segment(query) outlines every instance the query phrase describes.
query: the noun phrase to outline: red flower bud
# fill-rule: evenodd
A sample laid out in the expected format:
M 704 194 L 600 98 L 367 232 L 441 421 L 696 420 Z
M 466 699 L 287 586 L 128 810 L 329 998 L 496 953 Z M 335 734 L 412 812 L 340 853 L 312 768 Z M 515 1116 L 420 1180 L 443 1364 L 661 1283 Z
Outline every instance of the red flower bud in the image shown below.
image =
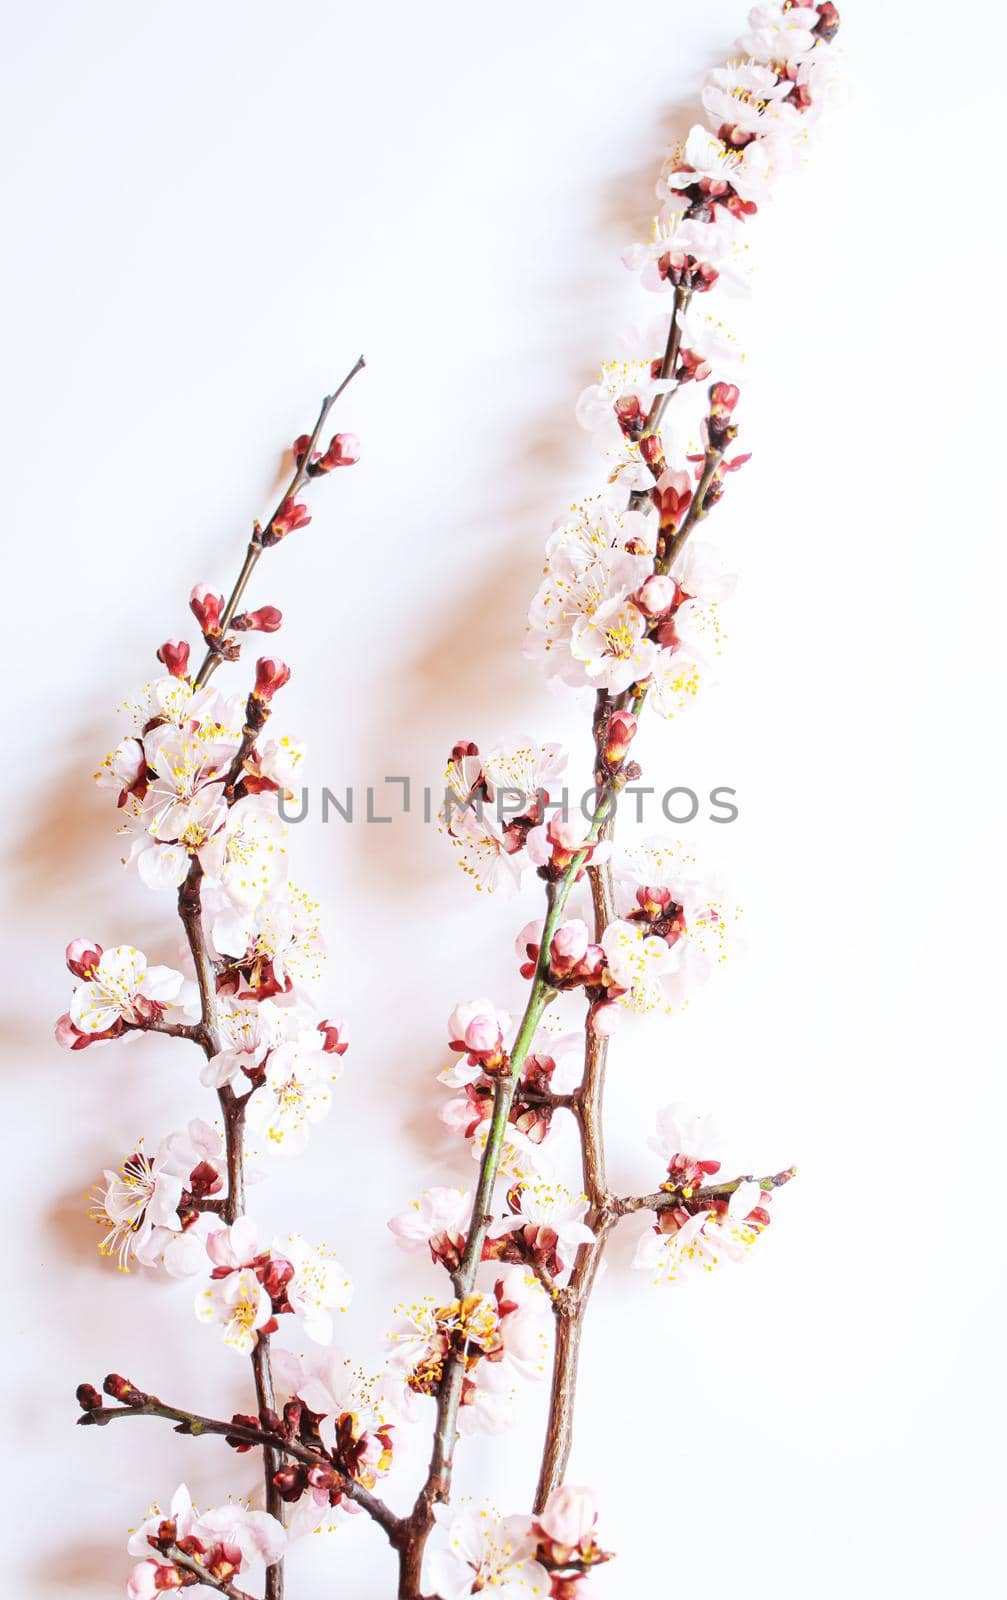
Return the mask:
M 662 441 L 659 434 L 651 434 L 642 439 L 640 443 L 640 452 L 643 459 L 650 468 L 655 478 L 659 478 L 666 469 L 666 465 Z
M 183 640 L 173 639 L 167 641 L 160 646 L 157 652 L 157 657 L 167 668 L 169 673 L 176 678 L 185 678 L 187 674 L 190 652 L 189 644 Z
M 225 1442 L 239 1453 L 244 1453 L 256 1448 L 256 1445 L 231 1435 L 225 1435 Z M 235 1413 L 232 1417 L 232 1424 L 250 1428 L 259 1428 L 258 1419 L 251 1415 Z
M 307 1471 L 307 1481 L 313 1489 L 329 1490 L 338 1479 L 338 1474 L 329 1466 L 319 1463 L 309 1467 Z
M 256 676 L 253 694 L 256 699 L 263 702 L 269 702 L 277 691 L 287 683 L 290 677 L 290 668 L 282 661 L 275 658 L 260 658 L 256 665 Z
M 76 1388 L 76 1398 L 82 1410 L 86 1412 L 103 1408 L 103 1398 L 92 1385 L 83 1383 Z
M 718 382 L 711 387 L 709 397 L 712 412 L 726 416 L 733 412 L 740 396 L 740 389 L 735 385 L 722 382 Z
M 307 453 L 311 442 L 311 437 L 307 434 L 301 434 L 294 442 L 292 448 L 296 463 L 300 465 Z
M 687 473 L 668 470 L 661 474 L 656 487 L 652 492 L 652 498 L 659 511 L 660 524 L 662 531 L 677 528 L 692 499 L 692 490 L 690 486 Z
M 360 457 L 360 442 L 357 436 L 351 433 L 339 433 L 333 437 L 326 452 L 321 457 L 313 469 L 317 473 L 324 473 L 341 466 L 354 464 Z
M 215 594 L 205 583 L 194 586 L 190 596 L 190 607 L 204 635 L 217 636 L 220 632 L 220 621 L 225 602 L 223 595 Z
M 281 539 L 291 532 L 309 524 L 312 519 L 305 504 L 287 499 L 282 504 L 270 523 L 267 531 L 271 536 L 271 543 Z
M 819 20 L 812 31 L 824 42 L 829 43 L 834 38 L 840 27 L 840 14 L 831 0 L 826 0 L 826 3 L 819 4 L 817 8 Z
M 342 1056 L 348 1048 L 348 1040 L 346 1026 L 342 1021 L 334 1021 L 326 1019 L 318 1023 L 318 1029 L 323 1037 L 323 1052 Z
M 66 948 L 65 956 L 67 967 L 73 975 L 85 980 L 90 980 L 101 959 L 103 952 L 102 947 L 88 940 L 79 938 L 72 941 Z
M 104 1379 L 103 1390 L 107 1395 L 125 1405 L 133 1407 L 143 1405 L 149 1397 L 142 1392 L 138 1390 L 129 1380 L 117 1374 L 110 1374 Z
M 618 711 L 611 716 L 606 731 L 603 752 L 606 763 L 610 768 L 617 768 L 622 764 L 629 746 L 636 734 L 638 725 L 637 718 L 629 711 Z
M 270 1258 L 260 1275 L 261 1282 L 272 1301 L 282 1301 L 285 1297 L 286 1288 L 294 1276 L 294 1267 L 287 1259 L 277 1256 Z
M 239 631 L 258 631 L 271 634 L 279 629 L 282 622 L 282 613 L 276 607 L 266 606 L 251 612 L 242 613 L 233 618 L 232 626 Z
M 307 1474 L 304 1466 L 299 1464 L 282 1467 L 273 1476 L 273 1484 L 284 1501 L 293 1502 L 299 1499 L 304 1490 L 307 1480 Z

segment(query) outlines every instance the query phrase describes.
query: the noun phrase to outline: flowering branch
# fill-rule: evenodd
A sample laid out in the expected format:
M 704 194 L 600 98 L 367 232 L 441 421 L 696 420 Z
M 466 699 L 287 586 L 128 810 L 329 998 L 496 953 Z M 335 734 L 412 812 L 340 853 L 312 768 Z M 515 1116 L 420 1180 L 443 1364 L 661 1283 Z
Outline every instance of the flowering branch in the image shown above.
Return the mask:
M 56 1034 L 73 1051 L 145 1030 L 197 1044 L 202 1084 L 216 1094 L 223 1134 L 195 1119 L 148 1154 L 141 1144 L 94 1196 L 104 1253 L 200 1279 L 194 1311 L 250 1362 L 256 1412 L 227 1422 L 170 1407 L 112 1374 L 104 1386 L 115 1408 L 86 1385 L 77 1393 L 87 1426 L 144 1414 L 261 1454 L 265 1511 L 234 1502 L 200 1514 L 183 1486 L 132 1535 L 129 1600 L 199 1583 L 243 1600 L 246 1571 L 264 1568 L 265 1600 L 281 1600 L 286 1541 L 360 1506 L 399 1554 L 399 1600 L 499 1591 L 586 1600 L 591 1570 L 611 1557 L 597 1542 L 594 1492 L 566 1483 L 583 1325 L 610 1234 L 629 1215 L 651 1214 L 633 1260 L 660 1280 L 745 1257 L 770 1224 L 770 1202 L 796 1170 L 722 1180 L 712 1121 L 674 1103 L 659 1112 L 654 1140 L 665 1174 L 651 1191 L 620 1197 L 609 1188 L 603 1094 L 611 1035 L 628 1015 L 679 1006 L 724 957 L 731 912 L 726 892 L 674 840 L 615 850 L 618 797 L 643 774 L 632 753 L 642 715 L 680 716 L 710 679 L 720 640 L 719 606 L 733 586 L 716 553 L 694 536 L 748 456 L 732 454 L 739 390 L 731 380 L 732 341 L 700 314 L 701 297 L 733 275 L 739 237 L 801 142 L 828 89 L 835 6 L 773 0 L 754 9 L 736 60 L 709 75 L 702 96 L 709 127 L 697 125 L 666 165 L 651 239 L 623 257 L 646 289 L 671 298 L 640 355 L 606 365 L 577 408 L 607 461 L 607 485 L 552 531 L 543 581 L 531 604 L 526 652 L 556 681 L 591 694 L 592 778 L 579 816 L 551 797 L 567 762 L 559 746 L 524 740 L 484 750 L 462 741 L 451 751 L 442 824 L 464 870 L 481 888 L 516 887 L 530 868 L 541 883 L 542 911 L 515 939 L 524 1002 L 517 1021 L 487 998 L 459 1002 L 448 1020 L 452 1064 L 438 1075 L 455 1093 L 441 1115 L 468 1142 L 476 1164 L 473 1190 L 436 1186 L 388 1224 L 403 1249 L 429 1251 L 444 1292 L 398 1311 L 385 1372 L 373 1379 L 331 1351 L 334 1310 L 346 1310 L 353 1289 L 336 1259 L 295 1234 L 266 1242 L 246 1212 L 245 1142 L 298 1150 L 327 1107 L 346 1028 L 313 1012 L 305 991 L 324 952 L 312 903 L 288 881 L 278 810 L 304 755 L 295 740 L 262 738 L 288 666 L 261 656 L 250 693 L 230 698 L 209 684 L 220 663 L 238 660 L 243 633 L 277 631 L 277 608 L 240 609 L 263 552 L 311 521 L 299 494 L 310 481 L 358 459 L 353 434 L 319 443 L 333 404 L 363 363 L 361 358 L 294 446 L 295 470 L 271 518 L 254 529 L 229 597 L 198 584 L 189 598 L 206 650 L 193 676 L 186 642 L 168 639 L 156 653 L 167 675 L 143 689 L 131 732 L 105 760 L 98 781 L 114 791 L 142 882 L 175 891 L 192 976 L 153 965 L 135 948 L 73 940 L 66 959 L 79 984 Z M 450 1505 L 458 1439 L 509 1424 L 509 1393 L 546 1370 L 552 1344 L 551 1395 L 533 1514 L 501 1519 Z M 396 1515 L 374 1489 L 393 1464 L 393 1431 L 432 1402 L 430 1457 L 407 1514 Z M 569 1118 L 577 1129 L 582 1195 L 557 1181 L 554 1130 Z M 320 1350 L 299 1358 L 275 1340 L 289 1315 Z M 703 448 L 683 458 L 666 424 L 670 414 Z
M 156 653 L 170 675 L 147 689 L 137 737 L 124 738 L 97 778 L 118 791 L 141 877 L 152 887 L 177 886 L 177 907 L 193 968 L 197 1021 L 186 1020 L 183 975 L 146 965 L 146 958 L 128 945 L 107 952 L 85 940 L 75 940 L 66 953 L 70 971 L 83 980 L 56 1032 L 61 1042 L 76 1050 L 131 1030 L 152 1031 L 196 1043 L 204 1058 L 202 1081 L 215 1089 L 223 1123 L 223 1147 L 206 1124 L 191 1122 L 188 1133 L 168 1136 L 153 1160 L 138 1150 L 116 1175 L 108 1172 L 94 1215 L 109 1228 L 102 1251 L 115 1250 L 124 1269 L 131 1253 L 178 1276 L 211 1267 L 210 1284 L 196 1300 L 200 1319 L 224 1322 L 227 1342 L 249 1353 L 259 1418 L 277 1418 L 270 1340 L 280 1314 L 301 1310 L 318 1337 L 339 1294 L 341 1271 L 292 1234 L 284 1249 L 261 1248 L 245 1215 L 245 1139 L 249 1105 L 263 1106 L 266 1132 L 278 1142 L 304 1124 L 304 1111 L 329 1095 L 312 1084 L 306 1057 L 340 1055 L 346 1047 L 341 1023 L 312 1023 L 290 980 L 311 937 L 276 890 L 287 887 L 274 800 L 288 781 L 289 758 L 282 744 L 257 748 L 274 696 L 290 675 L 283 661 L 261 657 L 237 727 L 236 707 L 206 687 L 218 663 L 239 658 L 239 633 L 276 631 L 283 618 L 274 607 L 237 611 L 262 552 L 311 519 L 296 497 L 305 481 L 356 461 L 360 450 L 354 435 L 337 433 L 323 455 L 315 446 L 335 401 L 364 363 L 361 357 L 335 392 L 324 399 L 313 431 L 295 443 L 296 469 L 265 530 L 257 523 L 229 599 L 197 584 L 190 601 L 207 650 L 196 676 L 188 676 L 189 646 L 170 639 Z M 158 1554 L 141 1562 L 129 1587 L 135 1597 L 182 1583 L 181 1568 L 226 1593 L 242 1594 L 229 1581 L 245 1556 L 265 1562 L 265 1600 L 282 1600 L 285 1502 L 304 1493 L 308 1479 L 281 1471 L 283 1457 L 297 1454 L 271 1425 L 254 1431 L 254 1443 L 262 1449 L 266 1513 L 247 1512 L 248 1526 L 229 1530 L 226 1556 L 207 1572 L 196 1533 L 192 1547 L 164 1534 L 148 1541 Z M 359 1441 L 348 1471 L 338 1454 L 307 1452 L 316 1479 L 310 1486 L 334 1507 L 343 1497 L 369 1503 L 369 1487 L 357 1480 L 363 1451 Z M 179 1431 L 222 1431 L 234 1441 L 234 1429 L 166 1408 L 117 1379 L 109 1379 L 126 1410 L 93 1409 L 94 1392 L 84 1387 L 86 1421 L 102 1424 L 115 1415 L 166 1414 L 185 1424 Z M 210 946 L 203 890 L 209 878 L 216 898 Z M 225 1227 L 204 1237 L 197 1225 L 205 1215 L 220 1217 Z M 392 1515 L 375 1499 L 371 1514 L 390 1527 Z M 285 1011 L 267 996 L 289 996 Z M 208 1514 L 209 1551 L 216 1526 Z
M 249 1419 L 237 1417 L 228 1422 L 174 1407 L 138 1390 L 114 1375 L 105 1381 L 106 1392 L 131 1397 L 114 1407 L 106 1406 L 96 1391 L 83 1384 L 77 1392 L 83 1410 L 78 1423 L 85 1426 L 103 1426 L 122 1418 L 152 1416 L 177 1423 L 176 1432 L 190 1436 L 217 1435 L 231 1443 L 258 1445 L 311 1467 L 324 1469 L 332 1475 L 332 1486 L 361 1506 L 392 1538 L 397 1537 L 401 1522 L 381 1499 L 350 1477 L 332 1471 L 332 1458 L 321 1449 L 310 1448 L 297 1439 L 288 1437 L 276 1429 L 268 1429 Z

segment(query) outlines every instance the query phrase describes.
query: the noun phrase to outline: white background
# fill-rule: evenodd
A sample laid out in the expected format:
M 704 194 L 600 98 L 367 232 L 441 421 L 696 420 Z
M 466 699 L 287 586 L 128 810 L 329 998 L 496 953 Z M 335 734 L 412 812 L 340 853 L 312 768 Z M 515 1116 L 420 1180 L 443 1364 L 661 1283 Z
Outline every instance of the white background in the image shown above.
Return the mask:
M 454 738 L 565 737 L 587 770 L 584 709 L 549 695 L 519 647 L 551 520 L 599 478 L 572 403 L 639 309 L 618 254 L 647 223 L 663 147 L 691 118 L 704 71 L 731 51 L 743 3 L 344 6 L 320 0 L 54 4 L 6 9 L 3 114 L 6 782 L 6 1253 L 7 1587 L 37 1600 L 121 1593 L 125 1529 L 184 1475 L 203 1505 L 254 1481 L 250 1461 L 151 1425 L 75 1432 L 73 1386 L 115 1368 L 176 1401 L 219 1412 L 248 1403 L 244 1370 L 190 1314 L 190 1289 L 118 1274 L 97 1256 L 82 1197 L 101 1167 L 211 1105 L 184 1046 L 151 1043 L 66 1057 L 49 1034 L 70 990 L 61 949 L 77 933 L 175 956 L 169 907 L 119 870 L 112 815 L 89 775 L 117 736 L 116 705 L 152 672 L 156 644 L 186 628 L 189 586 L 229 581 L 253 516 L 271 508 L 281 451 L 362 347 L 370 363 L 337 415 L 365 441 L 361 465 L 319 487 L 313 524 L 264 563 L 252 594 L 285 611 L 283 725 L 310 738 L 315 783 L 364 785 L 401 771 L 436 783 Z M 731 869 L 749 946 L 676 1022 L 624 1031 L 614 1048 L 610 1108 L 613 1179 L 627 1191 L 656 1178 L 646 1144 L 655 1108 L 680 1096 L 717 1111 L 740 1169 L 801 1166 L 747 1268 L 659 1292 L 627 1269 L 635 1225 L 618 1239 L 590 1320 L 572 1478 L 603 1490 L 605 1541 L 619 1553 L 597 1594 L 770 1594 L 783 1600 L 992 1592 L 992 1520 L 1002 1507 L 1002 879 L 999 883 L 1002 615 L 1000 268 L 984 242 L 1002 222 L 995 82 L 984 66 L 1002 50 L 999 8 L 973 4 L 953 27 L 943 4 L 849 4 L 843 36 L 851 94 L 808 169 L 752 227 L 762 267 L 744 317 L 746 468 L 710 528 L 741 573 L 722 686 L 681 726 L 648 725 L 639 747 L 651 782 L 738 788 L 740 821 L 688 835 Z M 520 1000 L 510 941 L 538 901 L 483 903 L 422 824 L 322 827 L 316 815 L 291 838 L 298 875 L 322 894 L 332 954 L 324 995 L 354 1034 L 335 1110 L 300 1165 L 275 1167 L 254 1201 L 264 1220 L 334 1244 L 358 1283 L 344 1344 L 371 1363 L 396 1300 L 436 1290 L 432 1269 L 397 1252 L 383 1224 L 427 1183 L 469 1176 L 435 1117 L 446 1013 L 460 996 Z M 291 1556 L 290 1596 L 387 1597 L 393 1563 L 364 1521 Z M 461 1487 L 523 1510 L 533 1484 L 544 1391 L 528 1392 L 517 1433 L 462 1449 Z M 388 1493 L 404 1504 L 422 1461 L 418 1442 Z

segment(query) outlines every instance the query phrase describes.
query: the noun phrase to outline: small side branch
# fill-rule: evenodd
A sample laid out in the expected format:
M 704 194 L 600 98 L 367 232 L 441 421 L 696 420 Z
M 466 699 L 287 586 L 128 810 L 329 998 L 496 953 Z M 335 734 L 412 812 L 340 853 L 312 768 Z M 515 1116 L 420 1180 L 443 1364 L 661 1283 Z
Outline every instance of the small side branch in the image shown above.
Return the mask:
M 171 1406 L 152 1396 L 144 1395 L 141 1403 L 134 1405 L 100 1406 L 85 1409 L 77 1423 L 82 1426 L 103 1426 L 125 1418 L 151 1416 L 171 1421 L 176 1424 L 175 1431 L 192 1437 L 219 1436 L 262 1447 L 310 1466 L 333 1467 L 328 1457 L 295 1440 L 291 1440 L 249 1423 L 212 1418 Z M 395 1543 L 402 1522 L 383 1501 L 352 1479 L 344 1477 L 339 1482 L 340 1491 L 366 1511 L 384 1530 Z

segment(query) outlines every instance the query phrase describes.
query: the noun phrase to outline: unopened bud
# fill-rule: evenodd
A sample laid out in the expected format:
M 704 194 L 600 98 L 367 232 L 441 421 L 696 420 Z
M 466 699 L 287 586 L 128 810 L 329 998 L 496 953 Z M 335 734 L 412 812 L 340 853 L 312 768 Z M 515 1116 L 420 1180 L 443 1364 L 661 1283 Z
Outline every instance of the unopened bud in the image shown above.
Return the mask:
M 256 1448 L 255 1444 L 229 1434 L 225 1436 L 225 1442 L 239 1453 L 244 1453 Z M 254 1416 L 236 1413 L 232 1417 L 232 1424 L 248 1428 L 255 1429 L 260 1425 Z
M 282 1466 L 273 1476 L 273 1484 L 282 1499 L 287 1502 L 293 1502 L 299 1499 L 303 1492 L 307 1479 L 306 1469 L 302 1464 Z
M 630 744 L 637 733 L 638 721 L 634 714 L 627 711 L 616 711 L 610 718 L 606 729 L 603 754 L 606 763 L 612 770 L 621 766 Z M 660 581 L 652 578 L 651 582 Z
M 262 1272 L 261 1280 L 263 1287 L 272 1300 L 280 1300 L 284 1297 L 286 1289 L 294 1276 L 294 1267 L 288 1260 L 279 1256 L 272 1256 Z
M 840 14 L 831 0 L 826 0 L 826 3 L 819 4 L 817 8 L 819 19 L 812 32 L 825 43 L 831 42 L 840 28 Z
M 67 967 L 73 975 L 89 981 L 92 978 L 103 954 L 102 947 L 87 939 L 80 938 L 72 940 L 66 948 L 65 955 Z
M 190 596 L 190 607 L 204 635 L 214 637 L 220 634 L 220 623 L 225 603 L 223 595 L 216 594 L 204 584 L 194 586 Z
M 173 639 L 164 642 L 157 651 L 157 659 L 163 663 L 171 675 L 181 679 L 187 676 L 190 652 L 189 644 L 185 641 Z
M 313 473 L 325 473 L 338 467 L 354 464 L 360 457 L 360 442 L 357 436 L 351 433 L 339 433 L 333 437 L 326 452 L 320 458 L 313 468 Z
M 282 623 L 282 614 L 279 609 L 271 606 L 265 606 L 254 611 L 241 613 L 233 618 L 232 625 L 237 631 L 255 631 L 270 633 L 277 631 Z
M 589 1031 L 597 1036 L 606 1037 L 615 1032 L 621 1020 L 621 1012 L 619 1006 L 612 1002 L 601 1002 L 592 1006 L 589 1016 Z
M 330 1489 L 337 1480 L 338 1474 L 329 1466 L 319 1463 L 309 1467 L 307 1471 L 307 1482 L 314 1489 L 326 1491 Z
M 711 387 L 709 396 L 711 409 L 732 412 L 737 404 L 740 394 L 738 386 L 723 382 L 717 382 Z
M 178 1589 L 191 1583 L 190 1576 L 174 1565 L 169 1566 L 158 1564 L 153 1580 L 154 1590 L 163 1592 Z
M 561 926 L 554 935 L 550 945 L 550 968 L 559 976 L 563 976 L 572 971 L 582 960 L 587 952 L 590 940 L 586 924 L 578 919 L 572 919 Z
M 76 1396 L 78 1403 L 83 1411 L 91 1411 L 101 1409 L 103 1405 L 103 1400 L 101 1395 L 92 1385 L 83 1383 L 76 1388 Z
M 289 500 L 284 501 L 271 521 L 266 531 L 270 537 L 269 542 L 274 543 L 296 530 L 309 524 L 312 518 L 305 503 Z
M 336 1021 L 327 1019 L 318 1023 L 318 1030 L 323 1036 L 323 1052 L 339 1055 L 344 1054 L 348 1047 L 348 1037 L 346 1025 L 342 1020 Z
M 669 470 L 662 473 L 651 495 L 658 509 L 661 529 L 666 530 L 676 528 L 684 515 L 692 499 L 692 489 L 687 472 Z
M 663 575 L 656 574 L 648 578 L 633 597 L 634 603 L 642 613 L 652 621 L 667 614 L 675 602 L 676 592 L 676 585 L 673 579 Z
M 286 684 L 290 677 L 290 668 L 282 661 L 275 658 L 260 658 L 256 665 L 256 676 L 253 694 L 256 699 L 262 702 L 269 702 L 278 690 Z
M 135 1407 L 143 1405 L 149 1397 L 137 1388 L 127 1379 L 117 1374 L 109 1374 L 105 1379 L 103 1385 L 104 1392 L 112 1398 L 127 1406 Z
M 666 469 L 666 463 L 662 441 L 660 435 L 652 434 L 643 438 L 640 442 L 640 452 L 643 459 L 650 468 L 655 478 L 659 478 Z

